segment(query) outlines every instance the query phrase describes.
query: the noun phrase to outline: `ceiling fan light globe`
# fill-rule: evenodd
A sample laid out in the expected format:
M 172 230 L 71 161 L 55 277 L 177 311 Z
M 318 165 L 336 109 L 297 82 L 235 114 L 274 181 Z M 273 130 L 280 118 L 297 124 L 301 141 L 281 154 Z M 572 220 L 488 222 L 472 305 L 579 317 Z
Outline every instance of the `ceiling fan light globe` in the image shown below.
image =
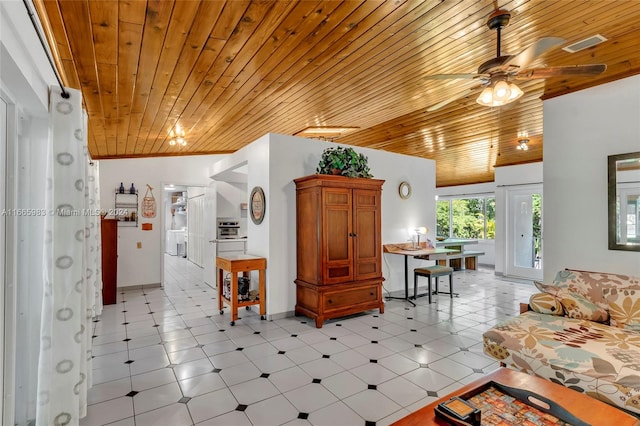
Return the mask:
M 511 90 L 508 83 L 502 79 L 496 83 L 493 89 L 493 95 L 494 101 L 499 102 L 504 102 L 509 100 L 511 96 Z
M 486 106 L 493 106 L 493 91 L 491 87 L 486 87 L 477 99 L 476 102 L 481 105 Z
M 510 95 L 508 102 L 511 102 L 516 100 L 522 96 L 523 96 L 523 92 L 517 85 L 513 83 L 509 83 Z
M 175 139 L 171 139 L 169 142 L 169 145 L 172 146 L 176 145 L 176 143 Z

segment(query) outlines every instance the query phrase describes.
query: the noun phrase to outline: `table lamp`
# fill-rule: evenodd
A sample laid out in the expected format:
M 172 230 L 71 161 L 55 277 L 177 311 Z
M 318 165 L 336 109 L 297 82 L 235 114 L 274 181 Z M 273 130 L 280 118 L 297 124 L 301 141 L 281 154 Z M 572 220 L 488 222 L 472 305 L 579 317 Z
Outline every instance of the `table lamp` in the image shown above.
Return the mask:
M 420 246 L 420 235 L 423 235 L 427 233 L 428 232 L 428 228 L 426 227 L 419 227 L 414 230 L 416 234 L 417 238 L 416 248 L 419 248 Z

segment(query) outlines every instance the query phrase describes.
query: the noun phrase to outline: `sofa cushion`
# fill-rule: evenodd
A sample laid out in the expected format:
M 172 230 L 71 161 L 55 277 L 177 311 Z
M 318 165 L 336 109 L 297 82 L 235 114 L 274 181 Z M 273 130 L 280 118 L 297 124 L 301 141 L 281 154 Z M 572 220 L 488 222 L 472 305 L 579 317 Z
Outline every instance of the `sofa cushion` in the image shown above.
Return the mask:
M 603 295 L 603 290 L 607 288 L 620 288 L 632 286 L 640 286 L 640 278 L 618 274 L 565 269 L 557 273 L 553 283 L 555 286 L 565 288 L 574 293 L 580 294 L 603 309 L 608 309 L 608 304 Z
M 529 303 L 530 308 L 535 312 L 544 314 L 557 315 L 562 316 L 564 312 L 562 305 L 558 299 L 554 295 L 546 293 L 536 293 L 530 296 Z
M 603 294 L 609 305 L 610 319 L 610 324 L 617 327 L 630 329 L 640 331 L 640 287 L 630 287 L 621 289 L 604 289 Z

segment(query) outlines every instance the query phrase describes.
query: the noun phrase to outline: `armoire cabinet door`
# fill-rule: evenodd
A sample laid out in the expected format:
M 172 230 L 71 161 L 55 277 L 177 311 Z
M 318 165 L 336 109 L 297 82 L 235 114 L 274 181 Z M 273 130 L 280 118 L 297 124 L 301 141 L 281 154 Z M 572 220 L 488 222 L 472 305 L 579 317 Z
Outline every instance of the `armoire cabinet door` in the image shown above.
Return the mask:
M 380 238 L 381 232 L 381 224 L 380 191 L 357 189 L 353 190 L 354 218 L 354 275 L 354 280 L 361 280 L 373 278 L 378 278 L 382 276 L 381 265 L 381 242 Z
M 323 248 L 323 262 L 324 284 L 331 284 L 349 281 L 353 281 L 353 255 L 352 206 L 352 190 L 345 188 L 324 188 L 322 192 L 323 200 L 323 216 L 322 225 L 323 239 L 326 243 Z

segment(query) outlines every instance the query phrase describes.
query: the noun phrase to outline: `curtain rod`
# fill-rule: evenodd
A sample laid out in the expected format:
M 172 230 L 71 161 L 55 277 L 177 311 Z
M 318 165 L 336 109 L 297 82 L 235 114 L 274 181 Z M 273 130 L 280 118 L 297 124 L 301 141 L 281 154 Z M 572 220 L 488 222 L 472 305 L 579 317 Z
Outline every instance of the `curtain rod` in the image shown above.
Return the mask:
M 49 53 L 49 50 L 43 37 L 36 22 L 35 17 L 28 4 L 27 0 L 23 0 L 23 3 L 31 20 L 33 26 L 39 39 L 45 53 L 56 78 L 60 87 L 62 91 L 61 96 L 65 99 L 70 98 L 70 93 L 66 91 L 64 87 L 58 72 Z

